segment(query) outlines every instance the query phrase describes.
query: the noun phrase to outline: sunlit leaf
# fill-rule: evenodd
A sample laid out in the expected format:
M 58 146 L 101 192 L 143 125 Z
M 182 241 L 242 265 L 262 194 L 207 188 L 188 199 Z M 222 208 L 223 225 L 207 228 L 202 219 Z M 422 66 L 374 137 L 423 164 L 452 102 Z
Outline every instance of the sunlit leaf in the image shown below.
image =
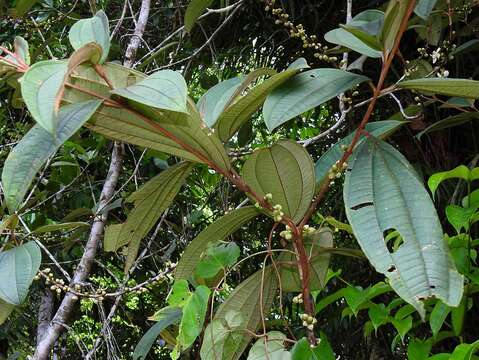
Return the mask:
M 469 168 L 464 165 L 461 165 L 451 170 L 437 173 L 436 173 L 431 176 L 428 181 L 428 186 L 434 197 L 434 195 L 438 187 L 444 180 L 456 178 L 468 181 L 469 179 L 470 172 Z
M 231 242 L 226 244 L 219 244 L 215 246 L 210 246 L 207 250 L 205 258 L 201 259 L 200 263 L 196 266 L 196 276 L 204 279 L 208 279 L 213 277 L 223 270 L 235 264 L 237 260 L 240 255 L 240 248 L 235 243 Z

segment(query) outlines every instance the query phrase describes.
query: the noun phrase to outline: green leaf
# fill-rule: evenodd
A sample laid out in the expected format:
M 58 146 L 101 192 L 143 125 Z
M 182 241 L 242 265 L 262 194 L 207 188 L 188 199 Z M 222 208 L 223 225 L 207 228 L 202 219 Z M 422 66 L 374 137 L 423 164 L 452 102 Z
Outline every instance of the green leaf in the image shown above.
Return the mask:
M 234 210 L 215 221 L 204 230 L 193 240 L 188 244 L 175 269 L 175 279 L 189 279 L 194 273 L 196 267 L 201 260 L 200 255 L 206 251 L 209 244 L 224 240 L 228 236 L 238 230 L 241 226 L 259 215 L 260 211 L 253 206 L 249 206 Z
M 272 194 L 271 204 L 278 204 L 282 206 L 282 211 L 296 222 L 300 221 L 308 209 L 313 197 L 315 188 L 314 165 L 308 153 L 303 147 L 292 141 L 286 140 L 281 140 L 269 148 L 265 148 L 254 152 L 246 161 L 243 167 L 243 176 L 245 181 L 258 195 L 263 197 L 267 194 Z
M 363 251 L 376 270 L 386 275 L 392 288 L 406 301 L 415 307 L 424 319 L 425 312 L 422 300 L 435 296 L 450 306 L 457 306 L 462 298 L 463 288 L 463 278 L 457 271 L 449 258 L 448 250 L 443 241 L 442 229 L 433 204 L 428 194 L 413 168 L 401 154 L 390 145 L 375 138 L 371 137 L 356 148 L 347 170 L 343 194 L 348 220 Z M 404 242 L 396 251 L 390 251 L 384 239 L 389 231 L 397 230 Z
M 440 301 L 437 301 L 431 313 L 429 320 L 430 326 L 433 333 L 434 338 L 436 338 L 444 322 L 451 310 L 451 308 L 447 305 Z
M 1 299 L 0 300 L 0 325 L 2 325 L 7 319 L 11 313 L 14 309 L 15 306 L 6 302 Z
M 464 165 L 461 165 L 449 171 L 440 172 L 433 174 L 428 180 L 428 186 L 434 197 L 434 195 L 437 189 L 441 182 L 448 179 L 458 178 L 464 180 L 469 181 L 469 176 L 470 172 L 469 168 Z
M 368 309 L 368 315 L 371 320 L 372 323 L 375 330 L 376 331 L 381 326 L 387 323 L 388 323 L 389 318 L 389 314 L 387 310 L 385 309 L 385 305 L 381 303 L 379 304 L 375 304 Z
M 322 251 L 322 248 L 333 248 L 333 236 L 330 228 L 322 228 L 312 234 L 305 236 L 304 240 L 306 250 L 310 258 L 310 283 L 309 281 L 310 290 L 322 290 L 325 285 L 331 253 Z M 288 266 L 281 265 L 280 269 L 280 273 L 282 288 L 283 292 L 300 292 L 302 289 L 300 277 L 295 263 L 296 259 L 295 255 L 289 252 L 282 252 L 278 259 L 278 263 L 293 264 Z
M 187 7 L 184 19 L 184 23 L 186 31 L 191 32 L 192 29 L 198 18 L 203 12 L 203 11 L 213 3 L 213 0 L 191 0 Z
M 305 338 L 300 339 L 294 346 L 292 350 L 292 356 L 291 360 L 335 360 L 336 358 L 332 349 L 324 333 L 321 331 L 321 336 L 319 344 L 315 348 L 311 348 L 311 347 L 307 339 Z
M 217 275 L 221 270 L 226 270 L 226 268 L 231 266 L 235 264 L 237 260 L 240 255 L 240 249 L 237 244 L 232 242 L 225 244 L 220 244 L 216 246 L 210 246 L 207 251 L 206 258 L 202 259 L 196 268 L 196 276 L 204 279 L 208 279 L 213 277 Z
M 437 2 L 437 0 L 418 0 L 418 2 L 414 10 L 415 13 L 420 17 L 426 21 L 429 17 Z
M 196 288 L 194 292 L 184 291 L 174 296 L 182 295 L 183 299 L 179 304 L 176 298 L 173 302 L 170 298 L 169 301 L 172 306 L 177 305 L 181 306 L 182 310 L 182 315 L 177 338 L 177 344 L 170 355 L 173 360 L 178 359 L 180 352 L 192 345 L 201 332 L 206 314 L 209 297 L 211 292 L 208 287 L 201 285 Z M 182 284 L 187 286 L 186 280 L 179 280 Z
M 382 44 L 378 41 L 377 37 L 361 29 L 357 28 L 353 25 L 347 24 L 349 25 L 341 25 L 341 28 L 347 31 L 352 34 L 359 40 L 365 44 L 369 47 L 377 51 L 382 51 Z
M 0 298 L 9 303 L 15 305 L 20 305 L 25 300 L 30 286 L 39 269 L 41 261 L 41 254 L 40 249 L 35 242 L 29 242 L 9 250 L 0 252 Z
M 65 222 L 67 223 L 62 223 L 50 224 L 42 226 L 41 226 L 32 231 L 32 233 L 36 234 L 47 233 L 56 231 L 63 230 L 71 231 L 81 227 L 90 227 L 90 224 L 86 222 Z
M 237 341 L 241 339 L 242 335 L 242 328 L 244 324 L 244 319 L 241 313 L 237 311 L 231 311 L 226 314 L 225 319 L 217 319 L 212 321 L 205 330 L 200 353 L 202 360 L 227 360 L 229 359 L 223 356 L 229 354 L 233 349 Z
M 344 145 L 349 146 L 355 133 L 355 131 L 335 144 L 323 154 L 316 163 L 315 167 L 316 181 L 316 189 L 318 189 L 322 182 L 327 176 L 329 171 L 334 164 L 341 159 L 344 153 L 340 146 Z M 394 120 L 387 120 L 383 121 L 378 121 L 367 124 L 365 130 L 371 135 L 382 139 L 386 138 L 406 123 L 405 122 Z M 364 137 L 362 137 L 356 146 L 356 147 L 364 141 Z
M 399 319 L 395 317 L 391 319 L 391 322 L 398 332 L 400 336 L 403 341 L 407 333 L 411 330 L 412 326 L 412 316 L 407 316 L 407 317 L 403 319 Z
M 382 29 L 384 21 L 384 16 L 386 15 L 382 11 L 374 9 L 368 9 L 354 16 L 352 20 L 346 25 L 353 26 L 366 32 L 372 35 L 378 35 Z
M 475 99 L 479 98 L 479 81 L 466 79 L 444 78 L 424 78 L 420 79 L 408 80 L 397 83 L 397 86 L 401 88 L 414 90 L 428 94 L 432 93 L 442 95 L 463 97 L 468 98 Z
M 459 306 L 452 308 L 451 313 L 451 321 L 454 334 L 454 335 L 459 336 L 462 334 L 465 317 L 467 301 L 467 296 L 463 297 L 459 305 Z
M 180 145 L 165 135 L 165 131 L 173 135 L 181 142 L 201 152 L 204 157 L 210 159 L 220 167 L 227 170 L 231 166 L 225 150 L 218 137 L 205 128 L 199 114 L 191 100 L 189 98 L 187 105 L 190 114 L 155 109 L 151 107 L 137 103 L 132 104 L 140 114 L 120 108 L 105 106 L 101 107 L 94 115 L 91 122 L 87 123 L 87 127 L 109 138 L 171 154 L 192 161 L 205 163 L 206 161 L 203 157 L 199 158 L 186 150 Z M 110 98 L 112 95 L 109 88 L 91 66 L 82 65 L 71 75 L 70 82 L 74 85 L 86 88 L 105 98 Z M 121 88 L 130 86 L 146 78 L 143 74 L 119 65 L 109 63 L 104 65 L 103 69 L 115 88 Z M 63 100 L 67 103 L 72 103 L 93 99 L 90 95 L 71 88 L 66 88 Z M 157 127 L 161 126 L 162 130 Z
M 145 237 L 158 220 L 163 212 L 170 206 L 192 169 L 192 163 L 180 163 L 166 169 L 143 185 L 140 189 L 132 194 L 126 201 L 134 203 L 134 208 L 130 213 L 126 221 L 119 227 L 108 227 L 109 232 L 105 237 L 105 251 L 115 251 L 121 247 L 128 244 L 128 253 L 125 265 L 125 271 L 128 271 L 136 258 L 140 245 L 141 240 Z M 117 233 L 117 237 L 112 236 L 112 231 Z
M 393 47 L 400 28 L 401 23 L 406 15 L 407 10 L 411 1 L 414 0 L 390 0 L 387 8 L 385 12 L 385 18 L 382 32 L 381 36 L 384 47 L 387 53 L 391 51 Z
M 85 44 L 93 42 L 99 45 L 102 49 L 102 55 L 99 63 L 105 62 L 109 52 L 110 44 L 109 22 L 105 13 L 100 10 L 93 17 L 77 21 L 71 28 L 69 34 L 69 40 L 73 48 L 76 50 L 84 46 Z
M 55 154 L 59 147 L 75 133 L 92 115 L 97 110 L 101 103 L 98 99 L 67 106 L 61 108 L 58 116 L 59 120 L 55 138 L 48 132 L 38 125 L 35 125 L 21 140 L 10 153 L 5 162 L 2 174 L 2 182 L 4 190 L 6 202 L 11 213 L 14 213 L 19 207 L 29 187 L 35 176 L 48 159 Z
M 333 69 L 314 69 L 297 75 L 292 78 L 271 92 L 267 97 L 263 107 L 263 114 L 266 125 L 270 131 L 289 120 L 309 110 L 316 107 L 361 83 L 369 79 L 364 76 L 341 70 Z
M 340 45 L 372 58 L 380 58 L 382 55 L 381 51 L 379 51 L 371 47 L 367 44 L 362 41 L 352 33 L 342 28 L 338 28 L 330 31 L 326 33 L 324 37 L 326 41 L 335 44 Z
M 39 125 L 52 134 L 55 134 L 59 119 L 55 113 L 55 100 L 62 86 L 68 66 L 66 61 L 48 60 L 38 62 L 31 66 L 27 72 L 23 75 L 21 83 L 21 90 L 22 98 L 26 105 L 31 115 Z
M 16 18 L 20 18 L 24 17 L 27 12 L 36 4 L 38 0 L 20 0 L 18 1 L 17 1 L 15 6 L 11 11 L 11 15 Z
M 157 323 L 150 328 L 143 336 L 137 344 L 133 353 L 133 360 L 144 360 L 148 354 L 156 339 L 163 330 L 169 326 L 175 324 L 179 323 L 182 316 L 182 312 L 180 308 L 170 307 L 166 307 L 158 311 L 155 315 L 155 320 Z
M 429 340 L 423 341 L 418 339 L 414 339 L 409 342 L 407 352 L 408 356 L 408 360 L 426 360 L 428 357 L 432 347 L 431 341 Z
M 479 120 L 479 113 L 475 112 L 464 112 L 459 114 L 451 116 L 436 122 L 429 126 L 415 136 L 419 139 L 424 135 L 429 133 L 446 129 L 452 127 L 461 125 L 468 122 L 472 120 Z
M 143 80 L 133 85 L 123 88 L 118 88 L 112 91 L 112 93 L 145 105 L 172 111 L 188 113 L 187 102 L 187 84 L 183 77 L 179 72 L 170 70 L 162 70 L 154 73 Z
M 289 352 L 285 350 L 284 346 L 284 342 L 287 338 L 284 334 L 278 331 L 271 331 L 267 333 L 262 337 L 256 341 L 250 350 L 248 355 L 247 360 L 288 360 L 292 357 Z
M 472 217 L 476 214 L 476 208 L 464 208 L 460 206 L 456 205 L 448 205 L 445 210 L 446 216 L 448 221 L 454 228 L 458 235 L 463 228 L 468 231 Z
M 223 319 L 227 321 L 228 314 L 233 310 L 242 314 L 244 320 L 244 324 L 243 328 L 247 329 L 251 332 L 256 332 L 261 320 L 261 299 L 264 314 L 268 313 L 275 297 L 278 285 L 274 269 L 270 265 L 264 269 L 260 270 L 252 275 L 237 286 L 224 302 L 219 307 L 214 318 L 216 320 Z M 252 338 L 248 332 L 242 332 L 241 336 L 235 337 L 236 341 L 229 346 L 224 348 L 223 356 L 220 360 L 238 360 Z
M 457 346 L 451 355 L 449 359 L 450 360 L 471 360 L 474 353 L 475 354 L 476 353 L 478 348 L 479 348 L 479 340 L 478 340 L 471 344 L 461 344 Z
M 306 63 L 298 63 L 298 64 L 278 74 L 272 76 L 255 87 L 250 91 L 224 110 L 219 117 L 216 123 L 215 127 L 221 140 L 226 141 L 230 139 L 240 128 L 244 124 L 251 119 L 251 117 L 262 105 L 269 94 L 299 72 L 302 68 L 309 67 Z

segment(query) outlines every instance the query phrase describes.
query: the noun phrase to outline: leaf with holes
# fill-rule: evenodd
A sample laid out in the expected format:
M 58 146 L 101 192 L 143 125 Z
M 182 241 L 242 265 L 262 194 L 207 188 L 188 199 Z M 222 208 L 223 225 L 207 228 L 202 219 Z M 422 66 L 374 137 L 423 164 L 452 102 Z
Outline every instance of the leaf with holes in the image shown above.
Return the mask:
M 370 80 L 367 77 L 342 70 L 332 69 L 315 69 L 296 75 L 270 93 L 267 97 L 263 107 L 263 114 L 266 125 L 270 131 L 289 120 L 309 110 L 314 108 L 365 81 Z
M 9 154 L 4 165 L 2 175 L 2 182 L 7 205 L 11 213 L 14 213 L 19 207 L 35 176 L 48 159 L 55 154 L 62 144 L 72 136 L 93 114 L 101 104 L 101 100 L 93 100 L 82 102 L 72 105 L 62 107 L 58 115 L 59 123 L 56 132 L 56 137 L 54 137 L 40 126 L 36 125 L 28 132 Z
M 35 242 L 29 242 L 9 250 L 0 252 L 0 298 L 9 303 L 15 305 L 20 305 L 25 300 L 30 286 L 39 269 L 41 261 L 41 254 L 40 249 Z
M 134 204 L 134 208 L 130 213 L 125 223 L 108 227 L 104 246 L 106 251 L 115 251 L 123 246 L 128 245 L 128 253 L 125 265 L 125 271 L 128 271 L 136 258 L 141 241 L 148 233 L 156 223 L 164 211 L 170 206 L 184 182 L 192 170 L 192 163 L 180 163 L 165 170 L 147 182 L 137 191 L 126 200 Z
M 363 251 L 375 269 L 388 277 L 391 286 L 401 298 L 413 305 L 424 319 L 425 313 L 423 301 L 434 296 L 451 306 L 457 306 L 462 298 L 463 288 L 463 278 L 455 269 L 443 240 L 442 229 L 433 204 L 428 194 L 413 168 L 401 154 L 390 145 L 373 137 L 369 138 L 356 148 L 347 170 L 343 193 L 347 216 L 356 237 Z M 387 233 L 394 230 L 398 231 L 404 241 L 397 251 L 390 252 L 384 239 Z
M 322 251 L 322 248 L 333 248 L 333 238 L 331 230 L 325 227 L 320 229 L 312 234 L 305 235 L 304 241 L 306 250 L 310 258 L 310 283 L 309 281 L 310 290 L 323 290 L 326 280 L 331 253 Z M 296 265 L 296 255 L 289 252 L 283 252 L 278 258 L 278 263 L 292 264 L 292 266 L 281 265 L 280 271 L 282 290 L 286 292 L 301 292 L 302 288 L 300 277 Z
M 93 17 L 86 19 L 82 19 L 78 21 L 70 28 L 69 35 L 69 40 L 72 46 L 75 50 L 79 49 L 88 43 L 94 42 L 100 46 L 102 50 L 101 58 L 99 62 L 103 63 L 106 59 L 109 53 L 110 45 L 109 21 L 106 15 L 103 11 L 98 11 Z
M 195 269 L 201 260 L 200 255 L 207 251 L 209 244 L 224 240 L 228 236 L 238 230 L 241 226 L 261 214 L 260 211 L 253 206 L 249 206 L 234 210 L 218 219 L 201 232 L 198 236 L 189 243 L 179 261 L 175 270 L 175 279 L 189 279 L 194 273 Z
M 292 141 L 287 140 L 283 140 L 278 142 L 270 148 L 265 148 L 254 152 L 246 161 L 243 167 L 243 174 L 245 182 L 261 197 L 267 194 L 272 194 L 272 198 L 271 203 L 282 205 L 282 211 L 296 222 L 300 221 L 306 212 L 313 198 L 315 187 L 314 166 L 310 156 L 303 147 Z
M 161 70 L 152 74 L 145 79 L 133 85 L 123 88 L 118 88 L 112 91 L 112 93 L 133 101 L 149 106 L 160 109 L 170 110 L 171 111 L 188 113 L 187 102 L 187 85 L 182 75 L 178 72 L 170 70 Z

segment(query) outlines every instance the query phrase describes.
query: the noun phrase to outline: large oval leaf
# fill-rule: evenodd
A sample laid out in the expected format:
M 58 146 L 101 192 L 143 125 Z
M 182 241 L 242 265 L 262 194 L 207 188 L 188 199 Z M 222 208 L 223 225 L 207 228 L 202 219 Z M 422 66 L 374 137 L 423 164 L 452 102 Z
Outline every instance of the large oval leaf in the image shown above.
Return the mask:
M 407 89 L 415 90 L 429 94 L 432 93 L 443 95 L 454 96 L 475 99 L 479 98 L 479 81 L 465 79 L 443 78 L 422 78 L 411 80 L 403 81 L 397 84 L 399 87 Z
M 47 60 L 35 63 L 24 75 L 21 82 L 21 91 L 22 97 L 31 115 L 39 125 L 52 134 L 55 134 L 58 120 L 55 114 L 55 99 L 62 85 L 67 72 L 68 64 L 66 61 Z
M 433 203 L 413 168 L 401 154 L 390 145 L 371 136 L 367 141 L 358 146 L 354 153 L 347 170 L 344 188 L 344 199 L 347 216 L 356 237 L 363 251 L 376 270 L 387 276 L 391 286 L 403 299 L 415 307 L 424 319 L 425 312 L 422 300 L 435 296 L 450 306 L 457 306 L 462 298 L 463 288 L 463 278 L 457 271 L 451 261 L 443 239 L 442 229 Z M 391 231 L 398 231 L 403 242 L 397 249 L 389 250 L 385 238 Z
M 103 63 L 109 54 L 110 44 L 109 21 L 105 13 L 100 10 L 91 18 L 79 20 L 71 27 L 69 34 L 69 39 L 72 47 L 76 50 L 91 42 L 97 43 L 102 49 L 102 53 L 100 63 Z
M 263 114 L 266 125 L 270 131 L 287 121 L 335 97 L 368 79 L 367 77 L 342 70 L 332 69 L 315 69 L 297 75 L 270 93 L 267 97 L 263 107 Z
M 334 164 L 342 158 L 344 151 L 340 148 L 344 145 L 348 147 L 353 138 L 355 131 L 336 143 L 323 154 L 321 156 L 315 165 L 316 182 L 317 190 L 322 182 L 328 174 L 329 171 Z M 383 139 L 390 135 L 406 122 L 401 121 L 392 120 L 387 120 L 383 121 L 373 122 L 367 124 L 365 130 L 373 136 Z M 360 144 L 365 138 L 361 138 L 359 142 Z
M 40 266 L 41 260 L 41 252 L 37 244 L 33 242 L 29 242 L 7 251 L 0 252 L 0 298 L 9 303 L 15 305 L 20 305 L 26 297 L 30 286 Z
M 189 244 L 186 248 L 177 265 L 175 271 L 175 279 L 189 279 L 194 274 L 196 266 L 200 263 L 201 259 L 200 255 L 206 251 L 210 243 L 221 241 L 236 231 L 244 224 L 259 215 L 260 211 L 253 206 L 249 206 L 243 208 L 237 209 L 223 216 L 211 224 L 204 230 L 193 240 Z
M 58 115 L 59 121 L 55 137 L 38 125 L 34 126 L 13 149 L 8 156 L 3 167 L 2 180 L 6 202 L 11 213 L 15 212 L 19 207 L 35 176 L 48 159 L 55 154 L 59 147 L 77 131 L 88 120 L 101 104 L 101 100 L 92 100 L 62 107 Z
M 119 88 L 112 91 L 112 93 L 137 102 L 160 109 L 188 113 L 187 104 L 187 85 L 182 75 L 178 72 L 170 70 L 162 70 L 154 73 L 143 80 L 133 85 L 123 88 Z
M 308 152 L 301 146 L 292 141 L 286 140 L 282 140 L 271 147 L 256 151 L 248 158 L 243 167 L 243 173 L 244 179 L 254 192 L 263 197 L 267 194 L 272 194 L 272 204 L 278 204 L 282 206 L 282 211 L 296 222 L 300 221 L 306 212 L 314 196 L 315 184 L 314 166 Z

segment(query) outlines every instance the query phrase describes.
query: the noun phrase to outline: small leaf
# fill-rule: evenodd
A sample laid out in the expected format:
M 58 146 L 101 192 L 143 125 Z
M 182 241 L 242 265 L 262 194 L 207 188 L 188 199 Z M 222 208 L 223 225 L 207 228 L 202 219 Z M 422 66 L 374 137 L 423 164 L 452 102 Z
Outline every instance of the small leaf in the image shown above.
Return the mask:
M 282 140 L 271 147 L 262 149 L 254 152 L 246 161 L 243 167 L 243 174 L 245 182 L 260 196 L 265 196 L 267 194 L 272 194 L 272 198 L 271 203 L 282 205 L 282 211 L 296 222 L 300 221 L 306 212 L 310 204 L 314 194 L 315 184 L 313 163 L 307 151 L 301 146 L 292 141 L 286 140 Z
M 408 360 L 427 360 L 432 347 L 432 344 L 430 340 L 423 341 L 418 339 L 413 339 L 409 342 L 407 352 L 408 356 Z
M 133 85 L 123 88 L 118 88 L 112 91 L 112 93 L 145 105 L 172 111 L 188 113 L 187 104 L 187 85 L 182 75 L 178 72 L 170 70 L 162 70 L 154 73 L 143 80 Z
M 426 21 L 429 17 L 437 2 L 437 0 L 418 0 L 418 2 L 414 10 L 415 13 L 420 17 Z
M 444 322 L 451 310 L 449 306 L 445 304 L 441 301 L 437 301 L 431 313 L 430 318 L 429 320 L 431 329 L 433 333 L 434 338 L 436 338 Z
M 463 297 L 459 305 L 459 306 L 452 308 L 451 313 L 451 320 L 453 331 L 455 336 L 460 336 L 462 333 L 465 317 L 467 301 L 467 297 Z
M 184 21 L 186 31 L 191 32 L 192 29 L 199 16 L 203 13 L 203 11 L 213 3 L 213 0 L 191 0 L 186 10 Z
M 14 44 L 15 54 L 21 58 L 27 65 L 29 65 L 31 61 L 30 57 L 29 48 L 28 42 L 22 37 L 20 36 L 16 36 L 14 40 Z
M 468 231 L 472 217 L 476 214 L 476 208 L 464 208 L 460 206 L 454 205 L 448 205 L 445 210 L 447 219 L 449 223 L 453 226 L 457 233 L 459 234 L 463 228 Z
M 148 354 L 150 350 L 156 339 L 164 329 L 171 325 L 179 323 L 182 315 L 181 309 L 173 307 L 167 307 L 162 309 L 155 314 L 155 320 L 157 323 L 150 328 L 143 336 L 137 344 L 133 353 L 133 360 L 144 360 Z
M 324 37 L 326 41 L 335 44 L 340 45 L 353 50 L 368 57 L 375 58 L 380 58 L 382 55 L 381 51 L 380 51 L 371 47 L 367 44 L 362 41 L 352 33 L 344 29 L 339 28 L 330 31 L 326 33 Z
M 240 255 L 240 248 L 235 243 L 231 242 L 226 244 L 220 244 L 216 246 L 212 246 L 208 248 L 206 258 L 202 259 L 200 263 L 196 266 L 196 276 L 204 279 L 208 279 L 213 277 L 217 275 L 221 270 L 226 270 L 226 268 L 231 266 L 235 264 L 237 260 Z
M 263 107 L 263 114 L 266 125 L 270 131 L 289 120 L 309 110 L 316 107 L 361 83 L 368 80 L 367 77 L 341 70 L 333 69 L 315 69 L 297 75 L 274 90 L 267 97 Z
M 289 352 L 285 350 L 284 343 L 286 336 L 282 333 L 278 331 L 270 331 L 264 335 L 264 336 L 257 340 L 250 350 L 248 355 L 247 360 L 288 360 L 292 357 Z
M 366 32 L 372 35 L 378 35 L 382 29 L 384 21 L 385 14 L 381 11 L 376 9 L 368 9 L 354 16 L 352 20 L 346 25 L 353 26 Z
M 403 341 L 407 333 L 411 330 L 412 326 L 412 316 L 409 316 L 403 319 L 393 318 L 392 318 L 391 322 L 398 332 L 400 336 Z
M 319 343 L 315 348 L 311 348 L 311 347 L 307 339 L 305 338 L 300 339 L 294 346 L 292 350 L 292 356 L 291 360 L 335 360 L 336 357 L 324 333 L 321 331 L 321 337 Z
M 205 229 L 194 239 L 188 244 L 175 269 L 175 279 L 189 279 L 194 273 L 196 267 L 201 260 L 199 255 L 206 251 L 209 244 L 224 240 L 225 238 L 233 233 L 250 220 L 260 215 L 260 211 L 253 206 L 247 206 L 230 212 L 217 220 L 211 224 Z
M 437 173 L 436 173 L 431 176 L 428 181 L 428 186 L 434 197 L 434 195 L 438 187 L 444 180 L 456 178 L 462 179 L 468 181 L 470 172 L 469 168 L 464 165 L 461 165 L 451 170 Z
M 6 320 L 14 309 L 15 306 L 6 302 L 1 299 L 0 300 L 0 325 L 2 325 Z
M 62 86 L 67 69 L 67 63 L 63 61 L 51 60 L 36 62 L 23 76 L 21 82 L 21 91 L 22 97 L 31 115 L 39 125 L 52 134 L 55 134 L 59 120 L 55 114 L 55 100 L 59 91 Z
M 20 0 L 18 1 L 17 1 L 15 6 L 11 11 L 11 15 L 16 18 L 20 18 L 24 17 L 27 12 L 36 4 L 38 0 Z
M 374 138 L 370 137 L 355 150 L 348 166 L 344 188 L 344 199 L 348 220 L 363 251 L 375 269 L 388 277 L 391 286 L 399 296 L 416 308 L 423 319 L 425 312 L 422 300 L 435 296 L 450 306 L 457 306 L 462 298 L 463 288 L 463 279 L 449 259 L 448 250 L 443 241 L 443 232 L 433 204 L 428 194 L 413 168 L 401 154 L 390 145 Z M 396 251 L 389 250 L 385 241 L 385 235 L 394 230 L 398 231 L 404 241 Z
M 105 62 L 109 52 L 110 46 L 110 42 L 109 23 L 106 14 L 102 11 L 98 11 L 94 17 L 77 21 L 71 28 L 69 34 L 69 39 L 72 46 L 75 50 L 79 49 L 88 43 L 94 42 L 102 48 L 102 54 L 99 62 L 101 63 Z
M 6 251 L 0 252 L 0 298 L 9 303 L 15 305 L 20 305 L 25 300 L 30 286 L 39 269 L 41 261 L 41 254 L 40 249 L 35 242 L 29 242 Z
M 379 304 L 375 304 L 370 307 L 368 311 L 368 315 L 371 320 L 372 324 L 376 332 L 379 327 L 388 323 L 389 319 L 389 314 L 387 310 L 385 309 L 385 305 L 381 303 Z
M 468 98 L 475 99 L 479 98 L 479 81 L 465 79 L 443 78 L 423 78 L 419 79 L 402 81 L 396 85 L 401 88 L 414 90 L 428 94 L 432 93 L 442 95 L 463 97 Z
M 75 133 L 93 114 L 97 110 L 101 103 L 99 100 L 93 100 L 62 107 L 58 115 L 59 121 L 55 138 L 48 132 L 38 125 L 36 125 L 28 132 L 9 154 L 4 165 L 2 175 L 2 182 L 4 190 L 6 202 L 11 213 L 14 213 L 20 205 L 29 187 L 35 176 L 48 159 L 55 154 L 59 147 Z

